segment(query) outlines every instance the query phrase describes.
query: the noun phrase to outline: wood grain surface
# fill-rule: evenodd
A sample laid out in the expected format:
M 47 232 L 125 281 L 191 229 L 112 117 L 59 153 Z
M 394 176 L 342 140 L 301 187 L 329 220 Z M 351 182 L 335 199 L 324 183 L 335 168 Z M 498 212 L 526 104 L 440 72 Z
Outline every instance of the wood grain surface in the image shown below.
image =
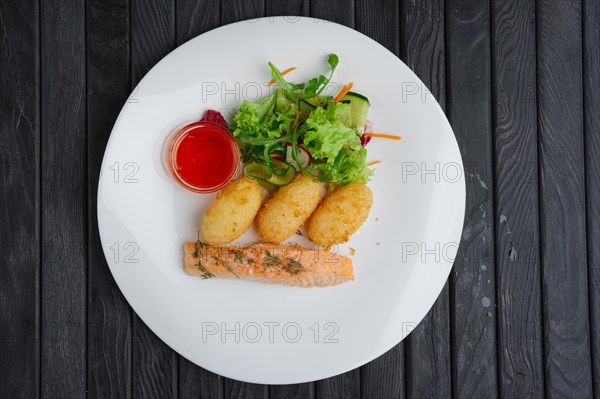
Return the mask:
M 41 5 L 41 202 L 42 209 L 41 220 L 42 255 L 41 294 L 42 305 L 41 312 L 41 364 L 53 366 L 41 368 L 41 397 L 75 396 L 86 389 L 86 354 L 87 218 L 87 180 L 86 93 L 85 70 L 86 63 L 85 40 L 85 2 L 69 2 L 43 1 Z
M 463 159 L 465 171 L 467 198 L 465 222 L 461 243 L 450 280 L 451 316 L 453 394 L 459 397 L 495 398 L 498 394 L 496 340 L 496 303 L 494 249 L 494 221 L 493 206 L 494 190 L 492 145 L 490 31 L 490 4 L 486 1 L 460 0 L 447 0 L 446 5 L 446 45 L 447 113 L 456 135 Z
M 539 0 L 537 4 L 537 30 L 538 114 L 540 163 L 540 223 L 541 259 L 543 271 L 543 283 L 544 352 L 546 384 L 546 396 L 551 397 L 592 397 L 592 377 L 590 353 L 587 264 L 586 253 L 585 188 L 583 120 L 581 1 L 567 1 Z M 567 30 L 573 33 L 569 35 L 562 34 Z
M 587 247 L 589 274 L 589 289 L 591 336 L 591 350 L 593 391 L 595 395 L 600 395 L 600 67 L 600 2 L 593 0 L 585 0 L 582 5 L 583 49 L 583 80 L 584 102 L 583 107 L 584 116 L 586 187 Z
M 594 0 L 116 0 L 4 0 L 0 2 L 0 258 L 0 398 L 298 398 L 590 398 L 600 393 L 600 67 L 600 1 Z M 106 143 L 123 103 L 135 100 L 135 88 L 148 70 L 177 46 L 213 28 L 240 20 L 273 15 L 302 15 L 330 20 L 357 29 L 395 53 L 421 78 L 448 114 L 463 156 L 467 186 L 467 206 L 463 236 L 451 278 L 429 313 L 404 342 L 362 367 L 325 380 L 295 385 L 259 385 L 230 380 L 198 367 L 169 348 L 134 314 L 113 280 L 100 245 L 96 211 L 97 188 L 101 167 Z
M 40 232 L 41 204 L 40 189 L 40 78 L 39 5 L 34 2 L 1 2 L 0 7 L 0 129 L 2 136 L 0 143 L 0 358 L 0 392 L 12 398 L 31 398 L 39 395 L 40 381 L 40 270 L 41 245 Z
M 493 91 L 495 190 L 495 238 L 497 271 L 499 384 L 501 397 L 542 397 L 544 380 L 542 347 L 541 290 L 541 268 L 539 254 L 539 231 L 537 147 L 536 64 L 535 1 L 526 0 L 517 2 L 498 0 L 493 3 L 492 16 L 493 31 L 492 38 Z

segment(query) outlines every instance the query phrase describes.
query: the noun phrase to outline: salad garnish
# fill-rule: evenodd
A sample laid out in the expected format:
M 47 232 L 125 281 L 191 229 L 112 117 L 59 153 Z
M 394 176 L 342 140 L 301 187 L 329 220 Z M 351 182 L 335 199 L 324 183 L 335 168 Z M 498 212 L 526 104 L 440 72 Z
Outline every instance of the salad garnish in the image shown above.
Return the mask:
M 282 76 L 283 76 L 291 72 L 296 69 L 296 67 L 292 67 L 280 72 Z M 269 82 L 268 86 L 271 86 L 276 83 L 276 79 L 271 79 Z
M 368 132 L 364 134 L 369 137 L 373 137 L 389 139 L 394 140 L 401 140 L 401 136 L 395 135 L 386 134 L 372 133 Z
M 352 88 L 353 86 L 353 82 L 348 83 L 350 84 L 344 86 L 340 92 L 334 99 L 334 103 L 338 103 Z
M 370 138 L 364 134 L 370 102 L 365 96 L 351 91 L 353 83 L 346 84 L 336 97 L 322 94 L 330 82 L 339 62 L 338 55 L 330 54 L 327 59 L 329 71 L 302 83 L 296 83 L 285 80 L 284 75 L 296 67 L 280 71 L 273 63 L 269 62 L 272 78 L 277 85 L 272 94 L 254 101 L 244 101 L 234 115 L 233 122 L 229 127 L 240 147 L 245 174 L 253 179 L 277 185 L 287 185 L 294 179 L 297 170 L 324 182 L 344 185 L 353 182 L 366 183 L 374 173 L 367 167 L 366 158 L 367 152 L 364 147 Z

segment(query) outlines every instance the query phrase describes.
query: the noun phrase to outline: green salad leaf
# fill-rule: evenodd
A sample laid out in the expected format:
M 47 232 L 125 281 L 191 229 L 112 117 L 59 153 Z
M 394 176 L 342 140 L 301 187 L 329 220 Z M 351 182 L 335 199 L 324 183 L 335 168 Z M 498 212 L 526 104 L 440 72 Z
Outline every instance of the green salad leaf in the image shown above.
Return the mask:
M 273 136 L 269 136 L 268 132 L 263 124 L 268 114 L 272 114 L 273 112 L 275 97 L 273 96 L 268 96 L 252 102 L 245 100 L 237 111 L 233 119 L 233 124 L 230 129 L 235 137 L 242 135 L 253 137 L 277 137 L 273 132 Z
M 329 74 L 325 75 L 321 74 L 303 83 L 295 83 L 286 81 L 278 68 L 269 62 L 272 77 L 280 86 L 271 94 L 254 101 L 244 101 L 237 110 L 229 127 L 240 146 L 243 162 L 253 167 L 244 169 L 247 176 L 260 180 L 262 175 L 270 177 L 261 181 L 271 182 L 270 176 L 277 176 L 277 183 L 288 184 L 292 179 L 282 179 L 280 171 L 284 171 L 286 176 L 292 176 L 289 168 L 296 168 L 305 173 L 324 182 L 343 184 L 354 182 L 367 183 L 373 172 L 367 167 L 366 158 L 367 151 L 361 144 L 361 132 L 352 124 L 353 116 L 352 102 L 334 102 L 332 96 L 320 95 L 330 81 L 339 63 L 338 55 L 330 54 L 327 59 Z M 250 173 L 260 170 L 262 174 Z
M 321 75 L 308 81 L 304 90 L 304 99 L 309 99 L 318 96 L 325 88 L 330 81 L 337 66 L 339 62 L 338 56 L 334 54 L 330 54 L 327 61 L 331 69 L 329 77 L 325 77 L 324 75 Z
M 362 146 L 356 150 L 345 149 L 339 153 L 334 162 L 334 167 L 331 172 L 333 180 L 341 184 L 346 184 L 352 182 L 366 183 L 372 175 L 373 171 L 367 167 L 366 160 L 367 150 Z
M 339 62 L 339 57 L 335 54 L 329 54 L 327 62 L 330 68 L 330 73 L 328 77 L 321 75 L 311 79 L 306 83 L 295 83 L 287 82 L 277 67 L 270 62 L 268 64 L 271 70 L 272 79 L 278 82 L 285 95 L 290 101 L 295 102 L 301 99 L 310 99 L 320 95 L 330 81 Z
M 349 104 L 343 104 L 339 103 L 329 106 L 327 110 L 319 106 L 313 110 L 306 122 L 309 129 L 305 134 L 303 140 L 305 147 L 314 158 L 321 159 L 325 159 L 327 163 L 333 163 L 338 154 L 342 148 L 346 147 L 357 150 L 361 147 L 360 138 L 354 129 L 348 127 L 340 120 L 335 117 L 340 112 L 340 108 L 349 107 Z
M 267 114 L 266 118 L 264 123 L 268 130 L 268 137 L 280 137 L 284 133 L 290 131 L 295 118 L 297 107 L 295 103 L 291 103 L 287 108 L 277 113 L 273 112 Z
M 367 151 L 362 147 L 357 150 L 345 149 L 341 151 L 335 159 L 333 163 L 319 163 L 312 166 L 312 170 L 317 170 L 321 173 L 320 180 L 326 182 L 332 181 L 344 185 L 352 182 L 367 183 L 374 172 L 366 166 L 366 157 Z

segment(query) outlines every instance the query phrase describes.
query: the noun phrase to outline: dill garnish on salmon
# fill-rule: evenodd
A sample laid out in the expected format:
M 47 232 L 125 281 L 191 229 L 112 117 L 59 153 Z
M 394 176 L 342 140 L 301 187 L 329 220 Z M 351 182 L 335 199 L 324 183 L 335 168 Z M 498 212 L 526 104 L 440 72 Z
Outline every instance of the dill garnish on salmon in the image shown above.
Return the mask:
M 184 269 L 187 274 L 205 279 L 216 278 L 227 278 L 253 281 L 272 284 L 307 287 L 320 286 L 318 287 L 338 285 L 354 279 L 352 260 L 344 256 L 329 252 L 303 248 L 299 246 L 269 245 L 262 244 L 247 246 L 211 246 L 199 241 L 193 242 L 186 242 L 184 246 Z

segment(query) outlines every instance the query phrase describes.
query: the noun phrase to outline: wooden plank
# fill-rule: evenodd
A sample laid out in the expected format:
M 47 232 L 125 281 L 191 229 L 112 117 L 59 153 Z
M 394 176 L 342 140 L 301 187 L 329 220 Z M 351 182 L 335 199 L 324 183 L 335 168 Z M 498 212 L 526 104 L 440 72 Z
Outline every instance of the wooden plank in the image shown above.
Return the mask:
M 117 116 L 130 93 L 129 0 L 87 0 L 87 57 L 88 149 L 88 219 L 89 227 L 88 324 L 88 396 L 93 397 L 114 397 L 125 398 L 131 396 L 131 310 L 115 283 L 104 258 L 98 233 L 96 200 L 99 175 L 105 146 Z
M 178 354 L 171 349 L 154 334 L 143 322 L 139 317 L 134 316 L 133 323 L 132 340 L 132 372 L 133 396 L 141 398 L 176 398 L 178 391 Z
M 0 217 L 3 226 L 0 230 L 0 325 L 0 393 L 11 398 L 30 398 L 39 396 L 39 341 L 40 335 L 39 326 L 40 222 L 40 169 L 39 84 L 39 10 L 37 2 L 12 2 L 0 2 L 0 104 L 0 131 L 2 135 L 0 146 Z
M 498 312 L 498 326 L 499 382 L 501 397 L 542 397 L 544 393 L 541 306 L 541 268 L 539 256 L 539 233 L 537 143 L 536 67 L 535 0 L 525 0 L 517 2 L 506 0 L 495 0 L 493 4 L 493 49 L 492 53 L 494 94 L 493 98 L 495 158 L 495 186 L 496 198 L 495 217 Z
M 400 27 L 400 5 L 398 1 L 394 0 L 379 0 L 375 1 L 369 0 L 355 0 L 355 15 L 356 24 L 355 29 L 375 40 L 387 48 L 397 56 L 400 57 L 401 30 Z
M 179 396 L 182 398 L 223 398 L 223 377 L 198 367 L 180 355 L 179 360 Z
M 235 398 L 258 399 L 269 399 L 269 386 L 260 384 L 253 384 L 230 379 L 224 377 L 224 390 L 223 390 L 225 398 Z
M 176 39 L 178 46 L 204 32 L 219 26 L 220 22 L 220 0 L 176 0 L 176 31 L 177 35 Z M 179 396 L 182 398 L 223 398 L 223 378 L 218 375 L 201 368 L 181 356 L 179 356 Z
M 497 376 L 496 331 L 495 327 L 496 309 L 493 222 L 493 190 L 491 108 L 490 47 L 490 6 L 488 1 L 458 0 L 447 0 L 446 9 L 447 111 L 459 144 L 465 168 L 467 198 L 465 221 L 461 244 L 450 279 L 453 396 L 495 398 L 498 393 Z
M 266 0 L 265 8 L 267 16 L 307 16 L 309 12 L 309 0 L 293 0 L 284 2 L 277 0 Z M 276 399 L 309 399 L 315 397 L 315 385 L 313 381 L 309 383 L 284 385 L 274 385 L 270 386 L 269 393 L 270 397 Z
M 279 0 L 265 0 L 266 15 L 271 16 L 307 16 L 309 13 L 309 0 L 289 0 L 284 2 Z
M 85 37 L 85 3 L 81 1 L 59 1 L 47 0 L 41 2 L 41 125 L 42 137 L 41 160 L 42 203 L 41 222 L 42 251 L 41 298 L 42 302 L 41 323 L 42 334 L 41 347 L 41 397 L 82 396 L 86 389 L 86 314 L 87 212 L 86 208 L 87 196 L 85 101 L 85 42 L 80 38 Z
M 154 65 L 175 48 L 177 43 L 176 39 L 175 2 L 172 0 L 131 0 L 131 41 L 132 57 L 131 61 L 132 75 L 132 89 Z
M 298 384 L 280 385 L 271 385 L 269 391 L 269 395 L 271 399 L 308 399 L 315 398 L 315 385 L 314 381 L 309 383 Z
M 176 43 L 175 20 L 175 2 L 170 0 L 131 0 L 131 51 L 132 91 L 147 72 L 161 59 L 174 48 Z M 144 398 L 176 398 L 178 391 L 178 362 L 179 356 L 153 333 L 135 313 L 132 322 L 132 372 L 133 396 Z
M 220 11 L 221 7 L 220 0 L 176 0 L 176 21 L 177 43 L 179 45 L 207 31 L 215 28 L 220 25 Z
M 404 358 L 404 343 L 400 343 L 385 354 L 367 364 L 359 369 L 361 397 L 366 398 L 404 398 L 406 393 Z M 361 0 L 355 0 L 355 10 L 356 30 L 370 37 L 383 45 L 399 57 L 400 54 L 400 10 L 398 1 L 382 0 L 375 1 Z
M 421 398 L 429 397 L 446 398 L 451 397 L 451 370 L 450 309 L 448 284 L 446 284 L 431 310 L 405 341 L 406 363 L 406 389 L 408 397 Z M 445 108 L 445 16 L 443 0 L 436 0 L 427 2 L 401 2 L 402 45 L 400 50 L 405 62 L 422 80 L 443 108 Z
M 265 4 L 263 0 L 221 0 L 221 23 L 222 25 L 249 19 L 257 18 L 265 16 Z
M 593 0 L 584 0 L 583 5 L 583 73 L 584 105 L 585 153 L 586 166 L 587 228 L 587 235 L 590 301 L 592 365 L 594 386 L 593 391 L 596 395 L 600 395 L 600 111 L 600 70 L 598 66 L 600 62 L 600 2 Z
M 335 22 L 354 28 L 355 24 L 355 0 L 340 0 L 322 1 L 314 0 L 310 2 L 310 16 Z
M 539 0 L 537 4 L 538 93 L 540 168 L 540 193 L 541 257 L 543 269 L 543 302 L 546 393 L 548 397 L 592 397 L 592 382 L 590 354 L 586 245 L 584 159 L 583 136 L 581 2 L 577 0 L 569 1 Z
M 402 398 L 406 397 L 405 366 L 405 358 L 404 343 L 402 342 L 381 356 L 360 368 L 360 389 L 362 398 L 371 398 L 375 399 L 382 398 Z
M 315 384 L 315 393 L 318 398 L 352 398 L 361 396 L 360 380 L 361 376 L 360 369 L 356 369 L 331 378 L 318 381 Z M 310 16 L 336 22 L 354 28 L 355 24 L 355 7 L 354 0 L 336 0 L 327 2 L 321 1 L 310 1 Z

